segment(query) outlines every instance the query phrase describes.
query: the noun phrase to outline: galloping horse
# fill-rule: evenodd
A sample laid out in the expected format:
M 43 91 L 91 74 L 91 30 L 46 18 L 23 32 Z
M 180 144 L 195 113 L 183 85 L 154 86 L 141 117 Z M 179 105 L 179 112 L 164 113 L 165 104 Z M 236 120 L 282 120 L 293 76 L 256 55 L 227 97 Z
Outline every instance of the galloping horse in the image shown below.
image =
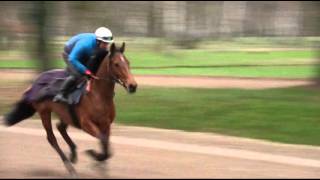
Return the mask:
M 10 126 L 27 118 L 32 116 L 36 111 L 40 115 L 43 126 L 46 131 L 48 141 L 51 145 L 58 153 L 67 169 L 72 176 L 76 176 L 76 172 L 71 163 L 75 163 L 77 160 L 76 146 L 67 133 L 67 127 L 70 125 L 80 128 L 91 135 L 99 139 L 102 146 L 102 153 L 99 153 L 93 150 L 89 150 L 86 152 L 98 161 L 104 161 L 110 157 L 109 148 L 110 127 L 115 118 L 115 107 L 113 98 L 115 90 L 115 84 L 118 83 L 124 87 L 130 94 L 136 92 L 137 84 L 131 72 L 128 59 L 124 56 L 125 44 L 122 44 L 121 48 L 117 48 L 115 44 L 112 42 L 109 53 L 103 59 L 96 73 L 96 79 L 91 79 L 89 83 L 91 87 L 90 91 L 83 95 L 74 110 L 78 120 L 78 125 L 75 124 L 72 116 L 68 110 L 67 104 L 53 102 L 52 99 L 45 99 L 41 101 L 28 103 L 20 100 L 20 105 L 15 107 L 15 109 L 4 118 L 7 125 Z M 69 146 L 71 151 L 70 159 L 68 159 L 59 146 L 52 129 L 51 120 L 51 112 L 55 112 L 58 116 L 60 120 L 57 127 L 62 136 Z

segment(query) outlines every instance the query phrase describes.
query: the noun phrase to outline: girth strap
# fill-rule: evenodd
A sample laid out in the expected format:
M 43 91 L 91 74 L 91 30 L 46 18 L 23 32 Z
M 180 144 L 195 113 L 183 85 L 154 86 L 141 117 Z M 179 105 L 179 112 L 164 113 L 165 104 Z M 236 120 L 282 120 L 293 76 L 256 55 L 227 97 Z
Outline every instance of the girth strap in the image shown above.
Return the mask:
M 76 127 L 80 129 L 81 129 L 81 127 L 79 119 L 75 111 L 75 106 L 73 105 L 68 105 L 68 110 L 71 116 L 72 121 L 75 126 Z

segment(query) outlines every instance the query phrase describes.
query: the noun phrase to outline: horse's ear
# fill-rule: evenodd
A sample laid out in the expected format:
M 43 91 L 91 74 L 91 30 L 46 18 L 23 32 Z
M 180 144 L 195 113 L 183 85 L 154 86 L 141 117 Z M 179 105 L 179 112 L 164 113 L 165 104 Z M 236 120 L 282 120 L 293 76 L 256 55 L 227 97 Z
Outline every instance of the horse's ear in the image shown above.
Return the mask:
M 115 43 L 112 43 L 110 47 L 110 52 L 109 53 L 111 58 L 113 56 L 116 50 L 116 48 Z
M 120 51 L 122 54 L 125 50 L 125 42 L 123 42 L 121 48 L 120 47 Z

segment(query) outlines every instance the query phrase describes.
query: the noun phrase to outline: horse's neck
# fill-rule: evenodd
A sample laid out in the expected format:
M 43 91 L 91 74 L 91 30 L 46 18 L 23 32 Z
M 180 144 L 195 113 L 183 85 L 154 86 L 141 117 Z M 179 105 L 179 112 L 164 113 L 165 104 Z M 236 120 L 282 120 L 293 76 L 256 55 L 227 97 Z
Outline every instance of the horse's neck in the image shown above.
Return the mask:
M 112 99 L 114 95 L 115 82 L 110 78 L 110 74 L 108 70 L 108 68 L 102 67 L 102 68 L 100 67 L 96 75 L 96 76 L 101 79 L 97 80 L 93 80 L 92 85 L 92 90 L 93 92 L 98 94 L 101 98 L 104 98 L 101 100 L 112 100 Z
M 90 85 L 92 86 L 91 89 L 92 93 L 94 93 L 99 96 L 97 97 L 102 99 L 99 100 L 105 101 L 112 100 L 114 95 L 115 83 L 110 80 L 105 79 L 101 79 L 99 80 L 93 80 L 92 84 Z

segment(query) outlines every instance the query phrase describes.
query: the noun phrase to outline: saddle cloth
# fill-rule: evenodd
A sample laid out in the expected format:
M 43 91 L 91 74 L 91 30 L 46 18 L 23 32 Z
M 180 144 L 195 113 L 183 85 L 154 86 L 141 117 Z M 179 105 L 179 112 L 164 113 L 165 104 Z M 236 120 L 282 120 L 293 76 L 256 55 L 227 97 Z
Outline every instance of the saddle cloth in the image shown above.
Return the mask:
M 35 80 L 30 88 L 25 91 L 23 95 L 23 99 L 30 103 L 33 102 L 37 102 L 42 101 L 48 99 L 52 100 L 54 96 L 58 94 L 62 83 L 67 78 L 68 74 L 64 69 L 53 69 L 55 70 L 46 71 L 40 74 L 40 76 Z M 87 80 L 84 78 L 79 81 L 74 89 L 70 90 L 70 92 L 68 95 L 68 103 L 69 105 L 73 105 L 78 104 L 82 95 L 86 93 L 86 90 Z

